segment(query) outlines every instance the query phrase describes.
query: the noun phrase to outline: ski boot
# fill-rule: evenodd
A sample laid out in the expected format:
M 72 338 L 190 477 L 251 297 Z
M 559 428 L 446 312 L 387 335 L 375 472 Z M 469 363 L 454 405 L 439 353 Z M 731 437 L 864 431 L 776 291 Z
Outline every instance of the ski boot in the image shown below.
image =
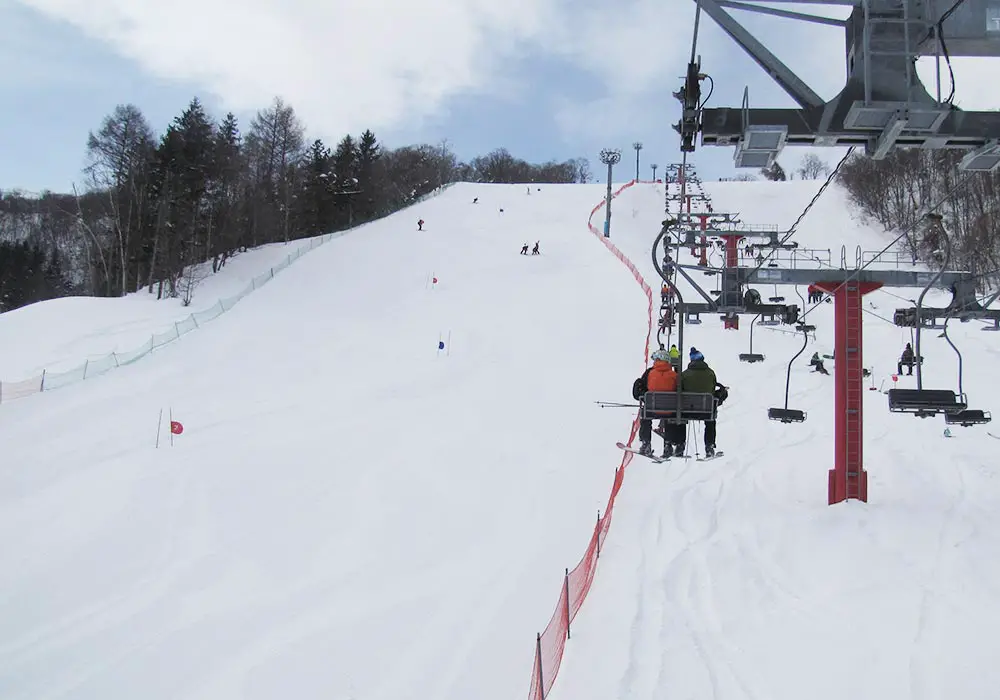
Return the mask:
M 715 456 L 716 450 L 715 445 L 706 445 L 705 450 L 705 454 L 706 458 L 711 458 Z
M 640 445 L 639 450 L 639 454 L 646 456 L 652 456 L 653 454 L 651 442 L 647 441 L 643 441 Z

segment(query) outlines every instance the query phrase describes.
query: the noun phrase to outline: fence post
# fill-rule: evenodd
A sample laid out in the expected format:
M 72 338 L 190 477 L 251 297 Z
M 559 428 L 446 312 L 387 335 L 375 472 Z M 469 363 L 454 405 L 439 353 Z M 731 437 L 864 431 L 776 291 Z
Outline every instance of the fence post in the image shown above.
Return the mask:
M 115 363 L 116 368 L 121 366 L 120 365 L 117 359 L 116 352 L 112 352 L 112 354 L 111 355 Z
M 251 289 L 254 290 L 256 289 L 255 282 L 255 278 L 253 278 L 251 284 Z
M 41 377 L 40 390 L 40 392 L 44 392 L 45 380 L 46 371 L 44 368 Z
M 273 279 L 274 273 L 273 267 L 271 268 L 270 269 L 270 278 Z
M 192 313 L 190 317 L 195 326 L 196 329 L 201 327 L 198 324 L 196 319 L 193 313 Z
M 88 358 L 85 362 L 82 379 L 86 379 L 87 370 L 89 365 L 89 360 Z
M 600 557 L 600 540 L 601 520 L 600 511 L 598 511 L 597 518 L 596 541 L 596 558 L 599 559 Z
M 536 663 L 538 670 L 537 679 L 539 690 L 539 696 L 544 700 L 545 694 L 543 675 L 540 633 L 537 633 L 536 638 Z
M 567 639 L 571 639 L 570 630 L 570 609 L 569 586 L 569 582 L 568 577 L 569 571 L 567 567 L 565 570 L 564 587 L 564 596 L 566 601 L 565 606 L 566 634 Z

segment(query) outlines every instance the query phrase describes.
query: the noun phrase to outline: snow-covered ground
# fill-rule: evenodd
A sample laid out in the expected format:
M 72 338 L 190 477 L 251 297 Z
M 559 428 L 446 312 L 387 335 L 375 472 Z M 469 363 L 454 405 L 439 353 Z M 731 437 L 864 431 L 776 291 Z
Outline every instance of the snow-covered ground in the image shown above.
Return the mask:
M 43 371 L 62 372 L 83 364 L 85 360 L 106 356 L 113 352 L 130 353 L 149 341 L 151 335 L 163 333 L 195 312 L 202 312 L 243 291 L 255 277 L 286 261 L 289 255 L 310 244 L 310 240 L 280 244 L 270 244 L 236 255 L 214 275 L 209 263 L 198 266 L 194 274 L 198 280 L 190 306 L 184 306 L 179 298 L 158 300 L 155 292 L 140 291 L 121 298 L 74 297 L 50 300 L 0 314 L 0 380 L 15 381 L 38 375 Z
M 566 567 L 575 566 L 604 506 L 633 414 L 594 406 L 596 399 L 629 401 L 632 380 L 642 371 L 647 301 L 629 272 L 586 229 L 587 215 L 604 194 L 600 186 L 459 186 L 417 207 L 317 248 L 223 316 L 140 362 L 92 380 L 0 406 L 0 629 L 0 698 L 249 698 L 328 697 L 340 700 L 526 697 L 535 636 L 552 614 Z M 946 441 L 941 420 L 890 415 L 881 392 L 866 392 L 866 454 L 870 502 L 826 506 L 827 471 L 833 464 L 833 379 L 808 372 L 807 354 L 833 350 L 832 305 L 810 314 L 819 338 L 793 368 L 790 406 L 808 411 L 807 423 L 789 426 L 768 422 L 766 408 L 783 404 L 785 363 L 802 344 L 795 334 L 758 327 L 753 341 L 766 363 L 741 365 L 748 330 L 725 331 L 716 317 L 688 330 L 684 344 L 698 346 L 732 392 L 719 422 L 719 445 L 728 455 L 710 463 L 632 461 L 590 594 L 577 618 L 552 698 L 979 698 L 992 697 L 1000 680 L 994 631 L 1000 620 L 995 442 L 984 428 L 956 428 Z M 739 209 L 748 223 L 790 225 L 818 183 L 707 183 L 718 210 Z M 656 287 L 648 249 L 663 217 L 663 185 L 639 184 L 616 199 L 612 238 Z M 831 187 L 795 237 L 810 248 L 882 248 L 888 237 L 852 219 L 843 192 Z M 865 358 L 880 386 L 910 334 L 886 321 L 905 302 L 879 291 L 867 299 Z M 950 329 L 965 354 L 966 388 L 973 407 L 988 409 L 999 337 L 974 322 Z M 955 388 L 957 362 L 942 338 L 924 334 L 927 388 Z M 25 323 L 38 354 L 85 355 L 91 351 Z M 184 434 L 153 448 L 161 407 L 185 424 Z M 97 317 L 74 332 L 81 339 L 112 323 Z M 521 245 L 540 240 L 542 256 L 518 256 Z M 908 300 L 915 290 L 889 290 Z
M 783 405 L 786 364 L 801 346 L 801 336 L 759 327 L 754 332 L 754 349 L 767 355 L 765 364 L 741 365 L 737 353 L 747 351 L 747 317 L 740 332 L 726 331 L 715 317 L 687 330 L 686 344 L 699 346 L 731 393 L 720 414 L 718 443 L 727 456 L 712 462 L 675 461 L 660 466 L 641 459 L 629 467 L 594 586 L 575 624 L 552 699 L 653 698 L 793 699 L 994 697 L 1000 681 L 1000 645 L 994 632 L 1000 622 L 1000 573 L 995 554 L 1000 546 L 1000 493 L 995 456 L 998 443 L 982 428 L 952 427 L 953 439 L 943 438 L 943 421 L 889 413 L 883 393 L 865 392 L 865 462 L 869 475 L 869 503 L 849 502 L 827 507 L 827 470 L 833 467 L 834 377 L 809 372 L 808 357 L 815 351 L 830 354 L 833 348 L 833 305 L 822 304 L 808 319 L 818 325 L 817 338 L 793 367 L 789 405 L 808 412 L 807 423 L 787 426 L 767 420 L 766 407 Z M 745 223 L 789 226 L 813 196 L 818 183 L 705 183 L 717 211 L 741 211 Z M 892 238 L 855 220 L 842 190 L 833 186 L 804 221 L 795 238 L 803 248 L 833 248 L 837 267 L 842 243 L 853 266 L 855 246 L 880 251 Z M 864 359 L 877 386 L 891 387 L 896 360 L 911 332 L 891 325 L 892 310 L 908 306 L 920 290 L 890 289 L 866 296 Z M 617 244 L 654 280 L 648 242 L 660 216 L 663 186 L 639 185 L 621 195 L 615 220 Z M 955 323 L 948 328 L 965 356 L 965 386 L 971 407 L 989 409 L 998 389 L 992 370 L 1000 349 L 1000 336 L 979 331 L 983 323 Z M 922 334 L 926 388 L 957 388 L 957 358 L 936 330 Z M 898 386 L 915 386 L 914 378 L 903 377 Z M 794 301 L 793 288 L 780 291 Z

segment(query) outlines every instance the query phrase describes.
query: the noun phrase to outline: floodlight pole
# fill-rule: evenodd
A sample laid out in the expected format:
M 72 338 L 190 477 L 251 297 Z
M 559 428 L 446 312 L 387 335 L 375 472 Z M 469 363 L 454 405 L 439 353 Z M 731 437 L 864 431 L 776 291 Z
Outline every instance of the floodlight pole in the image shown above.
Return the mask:
M 659 165 L 655 163 L 651 165 L 652 171 L 652 179 L 655 183 L 656 179 L 656 171 Z
M 600 153 L 600 161 L 608 166 L 607 183 L 606 208 L 606 217 L 604 229 L 604 237 L 609 239 L 610 235 L 611 208 L 612 192 L 612 170 L 614 165 L 621 161 L 621 149 L 603 149 Z
M 640 177 L 640 151 L 642 150 L 643 146 L 642 142 L 633 142 L 633 147 L 636 152 L 636 176 L 635 178 L 638 183 Z

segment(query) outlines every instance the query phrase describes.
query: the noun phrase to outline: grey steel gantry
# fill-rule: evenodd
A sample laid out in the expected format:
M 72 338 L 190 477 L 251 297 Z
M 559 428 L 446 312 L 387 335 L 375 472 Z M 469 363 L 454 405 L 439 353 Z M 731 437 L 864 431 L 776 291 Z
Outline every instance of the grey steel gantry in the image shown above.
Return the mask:
M 949 72 L 952 57 L 1000 57 L 1000 0 L 766 0 L 769 4 L 790 3 L 852 7 L 849 18 L 841 20 L 759 5 L 764 0 L 695 0 L 697 7 L 694 44 L 684 86 L 674 94 L 683 104 L 682 120 L 674 127 L 681 135 L 683 152 L 693 152 L 699 132 L 704 146 L 736 146 L 736 167 L 768 168 L 786 145 L 825 146 L 863 146 L 868 154 L 880 160 L 896 147 L 968 150 L 960 167 L 969 171 L 991 171 L 1000 166 L 1000 112 L 962 111 L 953 105 L 954 89 L 953 77 L 949 96 L 941 97 L 941 60 Z M 846 44 L 846 83 L 842 91 L 827 103 L 725 9 L 743 10 L 843 28 Z M 696 53 L 698 19 L 702 9 L 798 103 L 798 108 L 751 108 L 747 91 L 740 108 L 705 108 L 701 93 L 701 59 Z M 934 55 L 938 62 L 937 89 L 932 97 L 916 74 L 916 59 Z

